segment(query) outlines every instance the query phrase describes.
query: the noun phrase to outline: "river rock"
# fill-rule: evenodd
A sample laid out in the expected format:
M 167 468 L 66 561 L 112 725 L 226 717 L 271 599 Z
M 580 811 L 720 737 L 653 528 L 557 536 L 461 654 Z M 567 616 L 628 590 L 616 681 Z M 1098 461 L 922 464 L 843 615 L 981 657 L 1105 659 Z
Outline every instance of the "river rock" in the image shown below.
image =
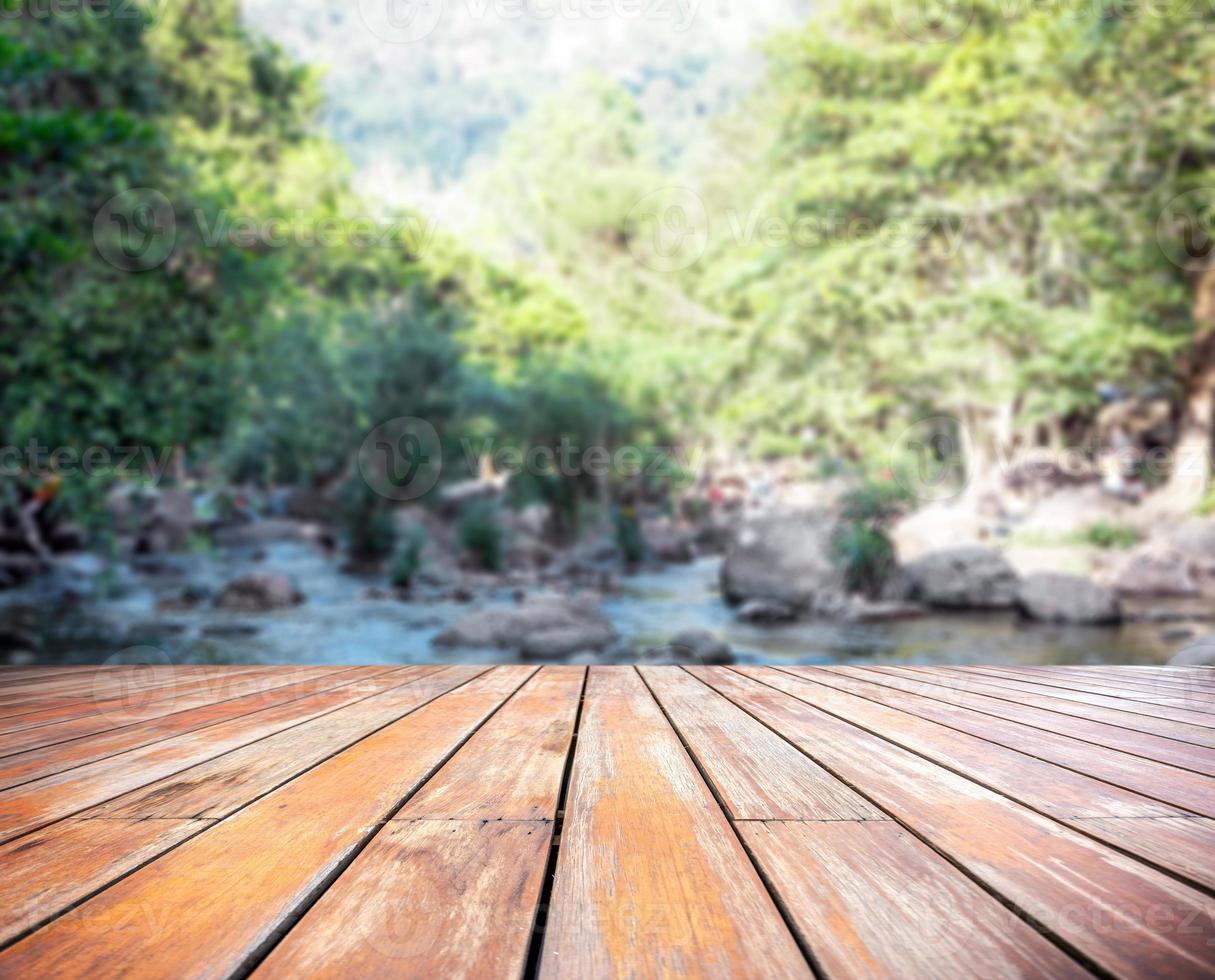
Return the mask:
M 1000 551 L 980 545 L 968 545 L 930 552 L 905 567 L 910 599 L 938 608 L 963 609 L 989 609 L 1008 608 L 1014 605 L 1018 592 L 1018 577 L 1012 566 Z
M 534 632 L 523 638 L 518 651 L 524 660 L 543 660 L 562 659 L 578 653 L 598 651 L 610 645 L 617 637 L 610 625 L 590 623 L 584 623 L 577 625 L 555 627 Z
M 529 643 L 534 656 L 559 656 L 577 651 L 602 649 L 615 639 L 615 631 L 593 603 L 582 599 L 551 595 L 529 596 L 521 605 L 513 607 L 493 607 L 476 610 L 458 620 L 436 635 L 431 643 L 440 648 L 493 648 L 523 652 Z
M 681 528 L 667 519 L 644 521 L 642 529 L 647 548 L 654 559 L 668 563 L 688 563 L 693 561 L 696 556 L 693 534 L 690 529 Z
M 1215 667 L 1215 635 L 1210 635 L 1199 639 L 1185 646 L 1169 660 L 1169 666 L 1200 666 Z M 1215 678 L 1215 670 L 1212 670 L 1212 678 Z
M 722 563 L 720 576 L 722 596 L 732 605 L 744 605 L 756 601 L 786 608 L 793 614 L 837 615 L 847 604 L 842 577 L 831 561 L 831 543 L 836 525 L 834 519 L 825 512 L 810 511 L 766 516 L 751 521 L 742 528 Z
M 693 629 L 681 632 L 671 637 L 667 644 L 646 651 L 637 661 L 642 664 L 655 665 L 727 665 L 736 662 L 730 646 L 706 630 Z
M 1194 577 L 1190 560 L 1178 549 L 1149 544 L 1137 548 L 1126 556 L 1113 572 L 1112 587 L 1118 592 L 1125 595 L 1156 596 L 1192 596 L 1198 594 L 1198 586 Z
M 333 521 L 338 509 L 336 496 L 317 487 L 307 486 L 293 487 L 287 492 L 283 501 L 283 510 L 287 517 L 300 521 L 323 523 Z
M 1018 610 L 1028 618 L 1045 622 L 1079 624 L 1112 624 L 1120 622 L 1122 618 L 1120 603 L 1114 594 L 1086 578 L 1064 574 L 1043 572 L 1029 575 L 1021 583 L 1017 601 Z
M 234 580 L 224 587 L 216 598 L 215 604 L 217 608 L 241 612 L 262 612 L 292 607 L 303 602 L 305 598 L 287 577 L 273 573 L 254 573 Z
M 791 606 L 783 603 L 754 599 L 743 603 L 738 609 L 737 614 L 738 620 L 757 624 L 790 622 L 798 618 L 798 610 Z

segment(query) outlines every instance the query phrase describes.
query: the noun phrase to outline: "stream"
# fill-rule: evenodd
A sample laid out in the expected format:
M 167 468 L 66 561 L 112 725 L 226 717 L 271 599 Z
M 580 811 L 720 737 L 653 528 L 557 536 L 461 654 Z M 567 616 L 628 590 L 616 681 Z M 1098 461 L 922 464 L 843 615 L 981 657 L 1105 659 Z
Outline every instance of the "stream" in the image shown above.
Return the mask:
M 357 576 L 341 571 L 335 558 L 302 542 L 277 542 L 259 550 L 161 556 L 137 565 L 108 565 L 93 556 L 76 556 L 58 574 L 0 594 L 0 662 L 98 663 L 110 660 L 167 660 L 183 663 L 350 664 L 502 661 L 503 651 L 439 651 L 429 641 L 441 629 L 478 606 L 514 603 L 512 587 L 480 594 L 475 604 L 420 594 L 404 602 L 384 588 L 383 578 Z M 729 643 L 740 663 L 822 664 L 847 663 L 952 664 L 957 663 L 1079 664 L 1084 663 L 1162 664 L 1192 637 L 1211 630 L 1203 622 L 1129 623 L 1120 627 L 1071 627 L 1024 623 L 1013 613 L 935 614 L 896 622 L 868 623 L 810 621 L 758 626 L 738 621 L 717 594 L 718 558 L 706 558 L 687 565 L 673 565 L 624 578 L 618 593 L 604 600 L 603 611 L 637 651 L 660 644 L 682 629 L 707 628 Z M 164 608 L 163 603 L 189 590 L 211 595 L 236 576 L 253 570 L 287 573 L 308 598 L 303 605 L 278 612 L 245 614 L 211 608 L 205 601 L 194 608 Z M 1183 615 L 1186 608 L 1175 602 L 1163 607 Z

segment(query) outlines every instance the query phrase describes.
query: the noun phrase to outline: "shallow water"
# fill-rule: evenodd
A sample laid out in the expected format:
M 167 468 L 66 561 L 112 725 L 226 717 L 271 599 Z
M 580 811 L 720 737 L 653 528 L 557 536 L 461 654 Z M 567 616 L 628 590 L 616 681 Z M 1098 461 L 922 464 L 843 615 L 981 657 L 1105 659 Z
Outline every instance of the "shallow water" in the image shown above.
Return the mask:
M 115 657 L 142 660 L 166 657 L 175 662 L 360 663 L 487 662 L 503 660 L 501 651 L 437 651 L 430 644 L 436 632 L 474 607 L 446 600 L 375 598 L 367 594 L 383 580 L 344 574 L 332 557 L 301 543 L 270 544 L 259 561 L 252 552 L 171 556 L 154 575 L 121 567 L 98 580 L 96 559 L 80 559 L 56 581 L 0 594 L 0 634 L 23 634 L 40 662 L 102 662 Z M 605 601 L 604 612 L 637 650 L 665 642 L 675 631 L 706 627 L 731 644 L 739 661 L 753 663 L 1161 663 L 1186 642 L 1186 631 L 1199 634 L 1210 629 L 1198 623 L 1137 623 L 1119 627 L 1063 627 L 1024 623 L 1011 613 L 934 615 L 891 623 L 853 624 L 814 621 L 767 627 L 740 623 L 722 602 L 716 588 L 718 559 L 705 559 L 690 565 L 674 566 L 625 578 L 620 594 Z M 309 598 L 298 608 L 266 614 L 237 614 L 205 607 L 179 611 L 157 611 L 157 600 L 178 595 L 187 584 L 215 591 L 235 576 L 255 569 L 288 573 Z M 482 602 L 507 606 L 514 600 L 505 587 Z M 116 598 L 97 598 L 98 584 L 108 582 Z M 90 598 L 69 598 L 84 591 Z

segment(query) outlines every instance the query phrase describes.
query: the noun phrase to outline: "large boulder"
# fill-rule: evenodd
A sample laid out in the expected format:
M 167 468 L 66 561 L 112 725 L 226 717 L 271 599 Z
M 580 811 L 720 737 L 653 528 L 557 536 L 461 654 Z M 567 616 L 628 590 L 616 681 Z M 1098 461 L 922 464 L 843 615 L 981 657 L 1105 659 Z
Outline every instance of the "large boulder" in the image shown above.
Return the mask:
M 744 605 L 755 601 L 789 609 L 796 613 L 836 615 L 847 603 L 842 576 L 831 560 L 831 545 L 836 523 L 830 515 L 819 510 L 795 513 L 767 515 L 750 521 L 739 532 L 721 567 L 720 581 L 723 598 L 732 605 Z
M 615 640 L 616 634 L 610 623 L 591 602 L 576 598 L 548 595 L 527 597 L 519 606 L 484 608 L 468 614 L 436 635 L 431 643 L 440 648 L 470 648 L 511 650 L 538 658 L 563 656 L 578 651 L 602 649 Z
M 1072 575 L 1045 572 L 1032 574 L 1022 580 L 1017 598 L 1017 608 L 1028 618 L 1045 622 L 1079 624 L 1112 624 L 1121 621 L 1122 616 L 1120 603 L 1114 594 L 1086 578 Z
M 1215 636 L 1207 636 L 1190 643 L 1173 656 L 1169 662 L 1169 666 L 1203 666 L 1215 668 Z M 1215 670 L 1211 670 L 1211 677 L 1215 680 Z
M 1179 549 L 1150 544 L 1140 547 L 1129 553 L 1113 572 L 1111 583 L 1116 592 L 1126 595 L 1149 596 L 1196 596 L 1199 591 L 1190 559 Z
M 1001 552 L 981 545 L 969 545 L 933 551 L 905 566 L 909 599 L 939 608 L 956 609 L 996 609 L 1012 607 L 1017 599 L 1019 583 L 1017 573 Z
M 639 663 L 650 665 L 727 665 L 735 662 L 731 647 L 706 630 L 692 629 L 683 631 L 673 636 L 667 644 L 647 650 L 639 659 Z
M 304 601 L 304 596 L 287 577 L 273 573 L 254 573 L 234 580 L 224 587 L 215 600 L 216 608 L 239 612 L 263 612 L 295 606 Z

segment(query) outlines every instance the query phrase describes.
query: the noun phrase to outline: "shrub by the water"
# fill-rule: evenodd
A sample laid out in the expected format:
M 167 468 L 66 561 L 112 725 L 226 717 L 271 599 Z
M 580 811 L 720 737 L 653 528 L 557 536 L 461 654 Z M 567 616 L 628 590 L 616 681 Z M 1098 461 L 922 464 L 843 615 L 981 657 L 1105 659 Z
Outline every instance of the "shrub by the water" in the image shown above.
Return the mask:
M 392 553 L 396 537 L 392 514 L 385 499 L 377 494 L 362 479 L 355 477 L 343 485 L 339 495 L 340 517 L 347 549 L 351 557 L 357 561 L 375 561 L 385 558 Z
M 459 542 L 463 549 L 476 559 L 480 567 L 488 571 L 500 571 L 503 565 L 504 549 L 504 532 L 496 507 L 486 503 L 475 503 L 464 508 L 460 515 L 457 534 Z
M 426 540 L 425 532 L 420 528 L 415 527 L 407 531 L 398 544 L 394 553 L 390 569 L 391 584 L 397 589 L 409 589 L 422 563 L 422 553 Z

